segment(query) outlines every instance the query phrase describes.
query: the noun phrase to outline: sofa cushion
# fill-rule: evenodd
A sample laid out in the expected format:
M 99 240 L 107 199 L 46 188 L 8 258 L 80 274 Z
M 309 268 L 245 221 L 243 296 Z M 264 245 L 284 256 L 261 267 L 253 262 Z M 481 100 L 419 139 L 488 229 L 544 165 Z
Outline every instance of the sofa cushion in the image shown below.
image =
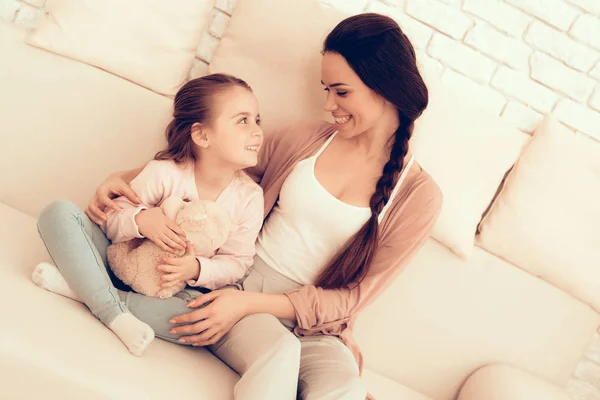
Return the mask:
M 570 397 L 565 389 L 550 383 L 522 370 L 505 365 L 500 365 L 496 364 L 483 367 L 470 376 L 462 388 L 457 400 L 531 400 L 535 399 L 552 400 L 569 400 Z
M 534 138 L 524 150 L 516 165 L 507 178 L 504 187 L 481 225 L 479 241 L 483 247 L 537 276 L 546 280 L 593 306 L 596 310 L 600 311 L 600 143 L 584 136 L 575 134 L 548 115 L 535 132 Z
M 559 385 L 564 385 L 584 352 L 600 321 L 599 315 L 587 305 L 552 285 L 533 276 L 476 246 L 472 256 L 466 260 L 456 257 L 445 246 L 430 238 L 413 260 L 381 296 L 358 314 L 354 331 L 356 340 L 363 353 L 365 367 L 437 400 L 454 400 L 463 383 L 473 371 L 491 362 L 508 364 L 530 372 Z
M 84 208 L 97 187 L 111 172 L 142 166 L 165 144 L 165 129 L 170 120 L 173 106 L 172 100 L 96 68 L 24 44 L 25 32 L 11 25 L 0 22 L 0 46 L 3 56 L 0 66 L 0 120 L 3 153 L 0 162 L 0 201 L 36 217 L 44 206 L 54 200 L 67 199 Z
M 196 49 L 212 15 L 214 0 L 192 1 L 184 0 L 104 0 L 52 0 L 46 7 L 50 17 L 44 19 L 40 26 L 28 39 L 29 44 L 96 66 L 162 94 L 174 95 L 187 78 L 195 56 Z
M 251 0 L 238 0 L 226 30 L 213 54 L 209 67 L 209 73 L 225 72 L 238 76 L 251 85 L 258 99 L 263 125 L 266 131 L 296 121 L 327 118 L 324 108 L 324 94 L 321 82 L 320 68 L 322 43 L 325 37 L 346 15 L 337 10 L 323 6 L 320 2 L 313 0 L 293 1 Z
M 377 400 L 396 400 L 400 399 L 405 400 L 434 400 L 397 382 L 368 369 L 364 369 L 362 377 L 366 384 L 369 390 L 369 393 Z
M 132 356 L 117 337 L 94 317 L 84 305 L 41 289 L 34 285 L 29 276 L 37 262 L 49 259 L 37 232 L 35 219 L 1 203 L 0 204 L 0 269 L 2 276 L 0 283 L 0 313 L 7 328 L 0 330 L 0 373 L 3 383 L 0 387 L 0 398 L 27 398 L 23 393 L 39 395 L 52 389 L 52 397 L 70 399 L 119 398 L 123 399 L 146 398 L 187 398 L 192 393 L 200 393 L 206 399 L 231 399 L 238 375 L 205 349 L 180 346 L 156 339 L 141 358 Z M 52 382 L 51 386 L 41 388 L 46 382 Z M 26 383 L 24 388 L 15 383 Z M 14 305 L 18 298 L 18 308 Z
M 444 196 L 441 213 L 433 229 L 432 236 L 447 246 L 456 254 L 465 258 L 472 254 L 477 227 L 484 213 L 493 199 L 506 173 L 518 158 L 520 150 L 531 139 L 528 135 L 507 124 L 504 120 L 484 110 L 457 102 L 456 94 L 445 87 L 434 77 L 429 77 L 428 82 L 430 101 L 428 107 L 420 118 L 416 121 L 414 134 L 410 144 L 417 160 L 431 175 L 439 186 Z

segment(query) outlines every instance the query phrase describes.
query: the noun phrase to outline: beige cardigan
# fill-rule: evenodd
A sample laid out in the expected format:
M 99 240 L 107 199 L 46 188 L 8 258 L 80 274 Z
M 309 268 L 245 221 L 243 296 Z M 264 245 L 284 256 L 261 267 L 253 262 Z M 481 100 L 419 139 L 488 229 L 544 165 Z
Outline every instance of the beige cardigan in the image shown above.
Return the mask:
M 299 336 L 307 336 L 324 334 L 337 336 L 353 351 L 362 372 L 362 356 L 352 337 L 352 328 L 357 313 L 374 300 L 387 287 L 424 243 L 428 237 L 441 208 L 442 196 L 438 187 L 430 176 L 414 162 L 413 167 L 419 171 L 407 176 L 380 224 L 380 238 L 374 259 L 363 281 L 357 287 L 327 290 L 311 285 L 306 285 L 287 294 L 295 309 L 297 324 L 294 333 Z M 290 125 L 270 133 L 265 140 L 256 167 L 247 170 L 248 174 L 260 184 L 264 191 L 265 219 L 275 205 L 284 181 L 298 162 L 315 154 L 331 134 L 335 132 L 335 127 L 325 122 L 310 122 Z

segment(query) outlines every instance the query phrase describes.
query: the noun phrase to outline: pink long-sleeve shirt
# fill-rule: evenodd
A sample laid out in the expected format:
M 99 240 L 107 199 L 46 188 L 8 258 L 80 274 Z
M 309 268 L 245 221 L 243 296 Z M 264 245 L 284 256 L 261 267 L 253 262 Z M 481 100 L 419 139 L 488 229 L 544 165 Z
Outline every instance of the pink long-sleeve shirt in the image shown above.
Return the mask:
M 362 356 L 352 336 L 352 328 L 357 314 L 378 297 L 397 276 L 426 241 L 441 210 L 442 194 L 434 180 L 415 163 L 412 168 L 416 170 L 407 176 L 379 226 L 380 233 L 377 251 L 364 279 L 358 285 L 336 289 L 324 289 L 310 284 L 286 293 L 294 308 L 297 322 L 294 332 L 297 336 L 331 335 L 339 337 L 353 352 L 362 371 Z M 314 155 L 334 132 L 335 127 L 325 122 L 295 123 L 267 135 L 259 156 L 259 162 L 257 166 L 247 170 L 250 176 L 263 186 L 266 218 L 277 202 L 282 185 L 298 162 Z
M 187 282 L 189 285 L 214 289 L 237 282 L 243 277 L 253 261 L 257 236 L 262 225 L 264 205 L 262 188 L 242 171 L 221 194 L 216 201 L 228 211 L 233 227 L 231 235 L 212 257 L 197 257 L 200 263 L 200 275 L 196 280 Z M 154 160 L 149 162 L 138 176 L 130 184 L 142 203 L 136 206 L 123 196 L 115 200 L 123 210 L 117 211 L 112 210 L 107 213 L 107 220 L 102 226 L 108 238 L 114 243 L 142 237 L 134 217 L 142 210 L 158 206 L 169 196 L 178 196 L 185 200 L 199 200 L 199 195 L 196 185 L 193 163 L 181 164 L 166 160 Z

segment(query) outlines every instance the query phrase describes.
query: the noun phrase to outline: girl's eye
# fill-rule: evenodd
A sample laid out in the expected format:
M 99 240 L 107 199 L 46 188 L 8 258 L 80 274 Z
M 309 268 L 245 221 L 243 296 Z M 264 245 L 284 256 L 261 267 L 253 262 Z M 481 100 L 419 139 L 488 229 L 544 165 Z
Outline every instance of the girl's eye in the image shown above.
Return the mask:
M 322 89 L 327 92 L 330 90 L 327 88 Z
M 247 118 L 243 118 L 238 122 L 240 123 L 247 124 Z
M 257 119 L 256 122 L 257 125 L 260 125 L 261 123 L 261 119 Z
M 337 94 L 338 96 L 342 97 L 346 96 L 348 92 L 346 91 L 338 91 Z

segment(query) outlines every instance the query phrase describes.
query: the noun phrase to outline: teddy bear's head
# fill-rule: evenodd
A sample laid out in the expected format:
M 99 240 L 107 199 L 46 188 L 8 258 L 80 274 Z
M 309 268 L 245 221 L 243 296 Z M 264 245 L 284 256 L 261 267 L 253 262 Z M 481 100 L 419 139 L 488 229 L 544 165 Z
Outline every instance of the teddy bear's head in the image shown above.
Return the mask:
M 200 200 L 187 202 L 178 197 L 171 196 L 164 200 L 161 206 L 165 215 L 175 221 L 186 232 L 186 238 L 192 242 L 196 255 L 211 255 L 217 249 L 222 246 L 230 235 L 232 228 L 232 224 L 228 214 L 224 208 L 213 202 Z

